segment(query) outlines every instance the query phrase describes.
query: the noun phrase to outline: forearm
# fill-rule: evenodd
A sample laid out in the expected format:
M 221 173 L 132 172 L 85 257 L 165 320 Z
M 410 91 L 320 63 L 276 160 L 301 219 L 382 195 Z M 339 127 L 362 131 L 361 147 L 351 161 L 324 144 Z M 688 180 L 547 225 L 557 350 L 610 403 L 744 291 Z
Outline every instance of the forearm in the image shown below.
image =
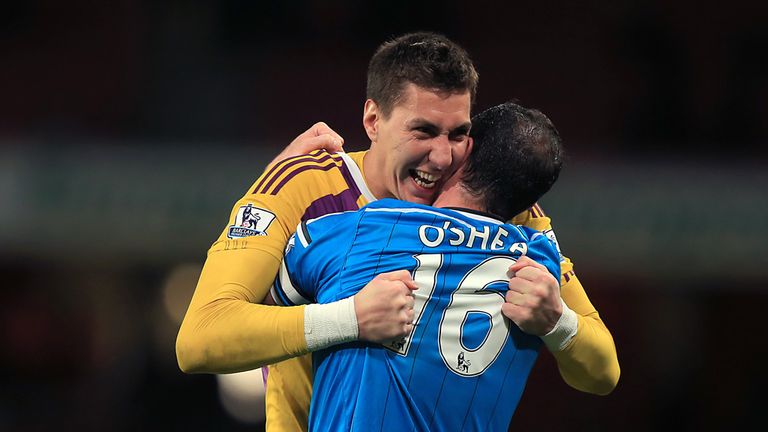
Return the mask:
M 259 304 L 266 294 L 279 264 L 276 258 L 258 251 L 237 250 L 211 253 L 205 265 L 189 308 L 181 326 L 176 343 L 177 360 L 181 369 L 186 372 L 226 373 L 251 369 L 306 353 L 307 349 L 304 334 L 304 306 L 288 307 L 267 306 Z
M 617 385 L 620 373 L 620 369 L 616 350 L 612 335 L 601 319 L 598 313 L 592 305 L 578 279 L 574 275 L 567 283 L 563 285 L 561 294 L 564 301 L 578 316 L 578 324 L 576 334 L 562 350 L 552 350 L 562 377 L 566 383 L 572 387 L 585 392 L 603 395 L 610 393 Z
M 577 333 L 566 347 L 560 351 L 553 351 L 561 375 L 566 383 L 575 389 L 585 392 L 602 395 L 608 394 L 617 386 L 620 370 L 615 347 L 612 336 L 598 316 L 578 316 L 578 328 Z

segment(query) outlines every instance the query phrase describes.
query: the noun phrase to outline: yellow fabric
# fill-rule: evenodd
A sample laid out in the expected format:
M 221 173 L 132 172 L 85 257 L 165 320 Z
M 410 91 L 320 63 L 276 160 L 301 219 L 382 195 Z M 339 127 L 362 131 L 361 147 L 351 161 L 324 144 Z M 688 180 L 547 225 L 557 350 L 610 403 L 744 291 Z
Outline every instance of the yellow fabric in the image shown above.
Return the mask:
M 553 353 L 561 375 L 566 383 L 578 390 L 590 393 L 604 395 L 613 390 L 619 381 L 620 369 L 616 349 L 612 336 L 589 299 L 582 285 L 574 273 L 574 266 L 570 259 L 562 255 L 561 266 L 561 296 L 568 307 L 578 314 L 578 327 L 577 334 L 562 351 Z M 511 219 L 513 224 L 525 225 L 537 230 L 546 232 L 551 229 L 551 219 L 545 215 L 538 204 Z
M 290 357 L 307 353 L 304 331 L 304 306 L 278 307 L 261 305 L 276 276 L 288 238 L 292 235 L 308 207 L 321 198 L 338 195 L 351 188 L 340 169 L 344 161 L 338 156 L 319 151 L 306 156 L 288 159 L 277 164 L 264 173 L 234 206 L 227 224 L 218 239 L 211 247 L 192 300 L 179 332 L 176 348 L 178 361 L 182 370 L 189 372 L 223 373 L 247 370 L 270 364 L 266 393 L 267 428 L 270 432 L 306 430 L 311 389 L 311 357 L 307 355 L 295 358 Z M 241 207 L 249 204 L 259 210 L 274 214 L 275 218 L 262 235 L 229 239 L 228 234 Z M 365 152 L 348 153 L 360 170 Z M 355 203 L 358 208 L 368 203 L 362 194 Z
M 256 249 L 243 249 L 215 252 L 210 254 L 204 266 L 194 295 L 180 329 L 176 345 L 177 357 L 180 368 L 186 372 L 226 373 L 253 369 L 289 357 L 307 352 L 304 336 L 304 306 L 281 308 L 261 305 L 253 302 L 260 302 L 266 293 L 258 290 L 258 275 L 277 271 L 279 263 L 274 257 Z
M 262 175 L 234 206 L 229 220 L 217 241 L 211 247 L 192 300 L 179 332 L 176 349 L 179 366 L 186 372 L 225 373 L 252 369 L 270 364 L 266 393 L 267 430 L 271 432 L 306 430 L 311 391 L 311 356 L 291 357 L 307 353 L 303 329 L 304 323 L 304 306 L 290 307 L 265 306 L 261 304 L 276 276 L 285 246 L 308 207 L 322 197 L 338 195 L 350 188 L 339 168 L 343 163 L 339 157 L 329 157 L 325 152 L 315 152 L 310 156 L 289 159 L 277 164 Z M 614 382 L 618 379 L 618 364 L 612 339 L 574 274 L 570 260 L 566 259 L 560 264 L 563 276 L 562 295 L 568 306 L 579 314 L 578 334 L 563 351 L 555 354 L 563 379 L 577 389 L 594 393 L 603 393 L 607 387 L 605 381 Z M 248 204 L 272 213 L 276 216 L 263 235 L 231 239 L 227 235 L 240 208 Z M 528 210 L 515 217 L 513 223 L 526 225 L 538 230 L 551 229 L 550 221 L 536 205 L 536 210 Z M 364 151 L 348 154 L 362 172 Z M 361 195 L 356 202 L 357 208 L 367 204 L 366 198 Z
M 561 295 L 566 304 L 578 314 L 578 327 L 577 334 L 562 351 L 553 353 L 558 365 L 559 371 L 565 382 L 575 389 L 590 393 L 602 395 L 610 393 L 617 385 L 620 374 L 620 368 L 613 339 L 608 329 L 591 303 L 577 277 L 573 275 L 561 290 Z

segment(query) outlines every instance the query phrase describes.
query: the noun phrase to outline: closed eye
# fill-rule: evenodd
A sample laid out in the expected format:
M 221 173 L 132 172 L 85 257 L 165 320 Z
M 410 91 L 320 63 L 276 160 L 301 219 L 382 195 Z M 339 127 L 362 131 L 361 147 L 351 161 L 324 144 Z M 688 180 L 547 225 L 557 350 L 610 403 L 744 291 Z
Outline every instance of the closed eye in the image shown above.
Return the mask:
M 426 139 L 433 138 L 439 134 L 437 129 L 426 125 L 416 126 L 411 129 L 416 135 L 417 138 L 422 139 Z
M 469 127 L 463 126 L 453 130 L 449 134 L 449 139 L 452 141 L 463 141 L 467 139 L 469 134 Z

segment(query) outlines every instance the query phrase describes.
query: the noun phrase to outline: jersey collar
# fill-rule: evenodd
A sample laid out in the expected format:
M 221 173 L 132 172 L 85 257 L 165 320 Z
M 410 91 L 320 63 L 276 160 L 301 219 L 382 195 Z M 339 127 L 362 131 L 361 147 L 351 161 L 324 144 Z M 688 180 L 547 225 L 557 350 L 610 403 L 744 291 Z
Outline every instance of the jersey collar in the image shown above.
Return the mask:
M 356 185 L 358 187 L 362 194 L 369 203 L 377 200 L 366 184 L 362 171 L 356 162 L 347 154 L 342 152 L 338 152 L 337 155 L 341 156 L 349 170 Z
M 500 223 L 504 223 L 503 218 L 491 213 L 481 211 L 473 209 L 466 208 L 460 207 L 444 207 L 444 208 L 464 213 L 469 214 L 476 219 L 485 221 L 489 222 Z

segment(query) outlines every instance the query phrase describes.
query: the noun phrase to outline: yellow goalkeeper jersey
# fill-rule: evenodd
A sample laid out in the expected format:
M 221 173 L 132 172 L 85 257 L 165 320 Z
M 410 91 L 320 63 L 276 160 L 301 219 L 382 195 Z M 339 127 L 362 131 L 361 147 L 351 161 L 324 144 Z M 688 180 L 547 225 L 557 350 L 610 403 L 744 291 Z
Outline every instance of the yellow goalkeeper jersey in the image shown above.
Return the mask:
M 230 218 L 232 224 L 227 226 L 217 242 L 211 247 L 211 253 L 220 250 L 255 248 L 271 254 L 279 261 L 290 237 L 300 222 L 328 214 L 357 209 L 376 199 L 366 186 L 361 169 L 365 152 L 329 154 L 321 150 L 302 156 L 287 159 L 275 165 L 257 180 L 250 191 L 235 205 Z M 276 363 L 267 367 L 266 396 L 267 430 L 306 430 L 309 403 L 312 389 L 311 370 L 311 355 L 306 354 Z M 274 280 L 276 273 L 264 276 L 263 285 L 269 287 Z
M 366 152 L 328 154 L 321 150 L 287 159 L 269 168 L 234 206 L 227 224 L 218 239 L 211 247 L 201 277 L 179 333 L 176 350 L 180 367 L 187 372 L 225 373 L 251 369 L 269 364 L 266 389 L 266 428 L 269 432 L 306 430 L 312 386 L 311 358 L 307 353 L 303 327 L 303 306 L 277 307 L 260 305 L 273 282 L 289 238 L 301 221 L 336 212 L 355 210 L 376 199 L 366 185 L 362 168 Z M 615 382 L 618 378 L 618 364 L 612 339 L 574 274 L 571 262 L 563 257 L 561 263 L 563 300 L 579 315 L 578 333 L 561 353 L 555 353 L 560 371 L 567 383 L 580 390 L 596 393 L 606 393 L 605 375 Z M 512 222 L 542 231 L 554 239 L 549 219 L 537 205 L 515 217 Z

